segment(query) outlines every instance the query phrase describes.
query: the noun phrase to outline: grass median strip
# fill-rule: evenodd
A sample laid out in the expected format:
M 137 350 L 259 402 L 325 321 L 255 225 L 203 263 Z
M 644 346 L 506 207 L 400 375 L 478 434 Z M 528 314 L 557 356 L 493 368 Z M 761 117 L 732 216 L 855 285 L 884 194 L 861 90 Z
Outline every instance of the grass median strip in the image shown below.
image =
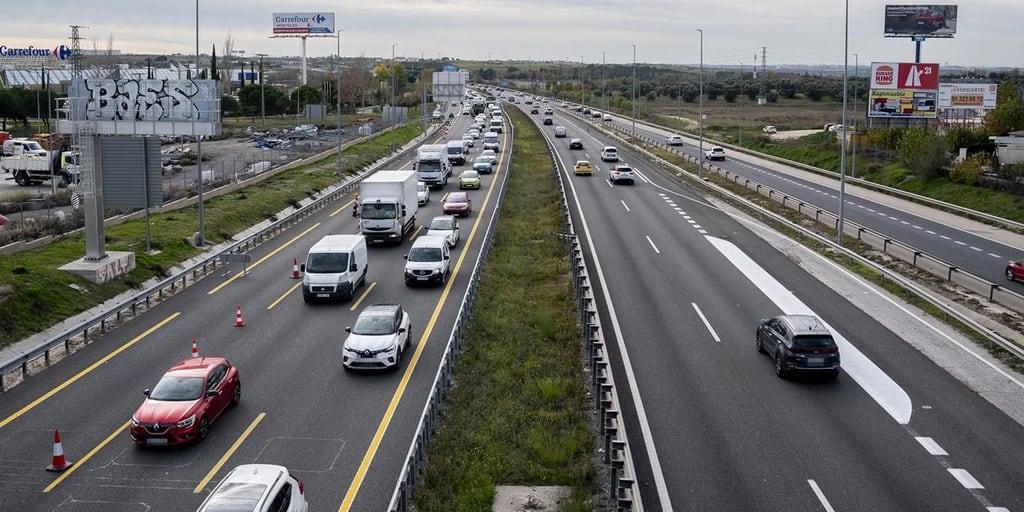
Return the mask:
M 577 331 L 571 275 L 563 245 L 556 236 L 561 230 L 561 213 L 552 160 L 538 130 L 520 112 L 510 108 L 509 116 L 517 128 L 508 186 L 495 234 L 495 243 L 483 271 L 478 300 L 470 320 L 465 348 L 455 370 L 454 385 L 448 396 L 439 428 L 428 449 L 427 464 L 422 483 L 416 490 L 415 501 L 419 511 L 469 511 L 490 510 L 496 485 L 559 485 L 573 488 L 573 502 L 561 510 L 590 510 L 594 469 Z
M 154 255 L 145 253 L 144 238 L 145 222 L 139 219 L 106 229 L 107 249 L 111 251 L 136 251 L 137 268 L 125 277 L 102 285 L 97 285 L 60 270 L 60 266 L 84 255 L 84 237 L 75 236 L 38 249 L 0 257 L 0 348 L 97 305 L 154 277 L 165 275 L 169 269 L 201 252 L 185 240 L 197 230 L 198 222 L 196 210 L 191 208 L 152 216 L 153 248 L 161 251 Z M 206 233 L 210 242 L 216 244 L 292 205 L 337 181 L 335 157 L 286 171 L 265 181 L 206 202 Z M 381 135 L 342 151 L 344 169 L 352 173 L 370 164 L 412 139 L 420 133 L 419 124 L 412 124 Z

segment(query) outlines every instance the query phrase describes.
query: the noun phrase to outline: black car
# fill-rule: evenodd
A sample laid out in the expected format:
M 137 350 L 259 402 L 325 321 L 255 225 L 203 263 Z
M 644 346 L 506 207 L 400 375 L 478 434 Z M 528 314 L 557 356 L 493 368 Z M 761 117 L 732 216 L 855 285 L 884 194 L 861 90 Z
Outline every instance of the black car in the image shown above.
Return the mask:
M 539 114 L 539 109 L 535 107 L 530 110 L 531 114 Z
M 552 118 L 545 118 L 542 124 L 545 125 L 552 125 L 553 123 L 553 122 Z
M 583 143 L 581 139 L 578 138 L 574 138 L 570 140 L 569 145 L 569 149 L 572 150 L 579 149 L 583 149 Z
M 793 371 L 822 373 L 830 379 L 836 379 L 840 369 L 840 356 L 838 347 L 829 331 L 818 318 L 810 315 L 781 315 L 773 318 L 762 320 L 756 334 L 755 344 L 758 351 L 767 354 L 774 359 L 776 375 L 783 379 Z

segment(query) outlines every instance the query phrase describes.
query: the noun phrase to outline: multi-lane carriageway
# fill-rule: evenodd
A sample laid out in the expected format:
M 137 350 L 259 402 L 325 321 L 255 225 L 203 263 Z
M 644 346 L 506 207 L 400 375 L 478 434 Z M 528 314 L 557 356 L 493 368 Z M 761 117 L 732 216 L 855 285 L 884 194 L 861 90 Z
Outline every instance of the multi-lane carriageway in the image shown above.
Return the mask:
M 700 194 L 653 170 L 634 152 L 619 145 L 621 159 L 637 167 L 641 176 L 635 186 L 609 184 L 607 165 L 600 162 L 600 146 L 616 144 L 571 115 L 556 110 L 554 126 L 539 126 L 553 145 L 586 258 L 596 282 L 595 291 L 637 465 L 646 510 L 769 511 L 985 511 L 1024 510 L 1024 428 L 898 336 L 754 234 L 752 228 L 705 201 Z M 838 337 L 845 370 L 834 383 L 806 379 L 778 380 L 769 359 L 754 350 L 754 333 L 760 319 L 780 314 L 809 312 L 823 319 Z M 1024 378 L 990 369 L 990 386 L 1002 386 L 1023 402 Z M 600 167 L 593 176 L 572 176 L 572 162 L 586 158 Z M 585 149 L 569 151 L 569 138 L 581 137 Z M 952 347 L 953 355 L 977 362 L 965 349 Z M 553 138 L 553 127 L 567 126 L 567 138 Z M 856 294 L 875 294 L 865 285 Z
M 112 332 L 53 367 L 0 395 L 0 511 L 129 512 L 194 510 L 229 468 L 245 463 L 269 463 L 286 465 L 303 484 L 311 510 L 380 511 L 386 508 L 410 442 L 497 199 L 497 191 L 507 171 L 512 136 L 505 132 L 497 172 L 483 176 L 482 190 L 470 192 L 475 211 L 460 221 L 462 240 L 453 252 L 454 276 L 443 288 L 406 288 L 403 282 L 404 254 L 410 246 L 370 248 L 368 283 L 349 304 L 304 305 L 297 281 L 289 279 L 293 258 L 303 259 L 309 247 L 324 235 L 357 232 L 349 197 L 316 214 L 253 251 L 249 276 L 234 279 L 235 273 L 210 277 L 156 306 L 145 315 Z M 225 356 L 241 370 L 242 404 L 226 412 L 213 426 L 207 441 L 179 449 L 139 450 L 126 433 L 132 413 L 166 369 L 189 354 L 192 337 L 198 337 L 200 354 Z M 345 329 L 365 304 L 400 302 L 412 317 L 414 348 L 399 373 L 359 374 L 342 371 L 339 357 Z M 50 458 L 52 429 L 60 429 L 67 456 L 77 465 L 59 476 L 43 471 Z M 441 192 L 436 190 L 417 216 L 421 224 L 441 213 Z M 471 121 L 462 115 L 446 135 L 459 140 Z M 241 304 L 247 324 L 242 329 L 233 326 L 235 307 Z M 445 192 L 458 187 L 452 180 Z

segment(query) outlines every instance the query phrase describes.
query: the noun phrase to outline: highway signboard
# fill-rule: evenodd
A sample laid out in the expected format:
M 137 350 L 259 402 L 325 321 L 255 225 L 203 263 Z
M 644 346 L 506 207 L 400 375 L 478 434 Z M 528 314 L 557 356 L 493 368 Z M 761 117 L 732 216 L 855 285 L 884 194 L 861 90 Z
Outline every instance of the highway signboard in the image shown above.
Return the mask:
M 938 107 L 945 109 L 966 109 L 975 110 L 979 109 L 986 110 L 994 109 L 996 105 L 998 85 L 992 83 L 964 84 L 957 83 L 953 84 L 940 84 L 938 91 Z
M 432 94 L 435 102 L 460 102 L 465 98 L 466 88 L 466 83 L 468 79 L 468 71 L 445 71 L 443 72 L 434 72 L 432 82 Z
M 77 79 L 71 81 L 70 92 L 72 108 L 78 114 L 68 118 L 91 122 L 94 135 L 170 135 L 209 136 L 220 132 L 220 95 L 218 82 L 213 80 L 195 80 Z M 61 119 L 58 127 L 62 133 L 72 133 L 72 126 L 64 126 L 68 120 Z
M 937 105 L 939 65 L 935 63 L 908 63 L 874 62 L 871 69 L 868 115 L 874 118 L 906 118 L 931 119 L 937 117 Z
M 955 36 L 957 25 L 957 5 L 943 4 L 928 4 L 924 5 L 886 5 L 885 10 L 884 36 L 889 37 L 912 37 L 951 38 Z
M 335 16 L 333 12 L 287 12 L 285 13 L 273 13 L 272 17 L 273 23 L 273 34 L 278 37 L 285 36 L 305 37 L 312 36 L 333 36 L 335 32 Z

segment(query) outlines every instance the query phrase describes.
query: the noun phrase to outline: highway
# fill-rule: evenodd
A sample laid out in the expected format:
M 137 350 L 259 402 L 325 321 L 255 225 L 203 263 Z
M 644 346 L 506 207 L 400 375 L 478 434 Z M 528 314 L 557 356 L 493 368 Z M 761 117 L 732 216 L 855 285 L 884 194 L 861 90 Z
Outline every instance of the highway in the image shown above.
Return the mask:
M 986 279 L 1020 293 L 1024 293 L 1024 283 L 1007 281 L 1004 274 L 1006 262 L 1024 257 L 1024 251 L 989 237 L 982 231 L 972 231 L 949 225 L 877 202 L 863 196 L 856 187 L 847 187 L 846 218 L 854 222 L 905 243 Z M 745 155 L 734 159 L 736 153 L 727 151 L 726 160 L 712 162 L 717 166 L 739 175 L 755 180 L 791 196 L 836 214 L 839 208 L 839 182 L 831 179 L 814 181 L 804 180 L 795 173 L 789 174 L 759 163 L 755 158 Z M 665 147 L 665 137 L 678 133 L 638 123 L 636 129 L 638 134 L 652 137 Z M 699 155 L 698 141 L 691 136 L 684 134 L 684 146 L 674 148 L 695 157 Z M 612 124 L 628 133 L 633 129 L 630 119 L 613 115 Z M 712 144 L 705 141 L 705 150 Z
M 357 232 L 349 198 L 341 200 L 252 251 L 251 274 L 238 279 L 234 270 L 201 281 L 49 369 L 0 396 L 0 511 L 193 511 L 230 468 L 245 463 L 284 464 L 303 483 L 310 510 L 379 511 L 387 506 L 479 249 L 508 166 L 511 136 L 505 131 L 497 172 L 482 177 L 482 189 L 471 193 L 473 214 L 460 220 L 461 240 L 453 252 L 453 276 L 445 287 L 408 289 L 403 283 L 404 254 L 412 242 L 396 247 L 370 247 L 367 284 L 350 303 L 307 305 L 302 300 L 299 281 L 290 279 L 293 257 L 302 261 L 309 247 L 325 235 Z M 174 449 L 136 449 L 127 433 L 129 418 L 144 398 L 141 390 L 152 387 L 172 364 L 189 356 L 191 338 L 197 337 L 201 355 L 226 356 L 241 371 L 242 404 L 225 412 L 204 443 Z M 359 310 L 372 303 L 401 303 L 411 316 L 414 352 L 407 352 L 401 371 L 377 374 L 344 372 L 340 363 L 341 345 Z M 60 429 L 68 458 L 77 465 L 58 476 L 42 470 L 50 461 L 52 429 Z M 436 191 L 417 216 L 421 226 L 440 213 L 442 193 L 457 189 L 456 179 L 443 191 Z M 471 121 L 460 115 L 447 137 L 459 140 Z M 233 326 L 236 305 L 243 308 L 246 325 L 240 329 Z M 456 176 L 469 165 L 453 168 Z M 480 153 L 479 142 L 471 155 Z
M 620 146 L 620 156 L 643 175 L 634 186 L 609 184 L 608 164 L 600 162 L 599 149 L 611 141 L 558 110 L 553 124 L 568 127 L 568 138 L 553 138 L 553 126 L 539 126 L 552 144 L 595 285 L 595 293 L 639 475 L 638 483 L 647 510 L 770 511 L 995 511 L 1024 509 L 1024 465 L 1024 428 L 908 344 L 785 257 L 736 220 L 703 200 L 699 194 L 650 169 L 636 153 Z M 835 383 L 800 378 L 785 380 L 776 378 L 770 358 L 755 351 L 754 334 L 759 320 L 787 312 L 818 314 L 837 336 L 845 368 Z M 572 176 L 571 167 L 576 159 L 588 159 L 600 169 L 592 176 Z M 569 138 L 583 138 L 584 150 L 568 150 Z

